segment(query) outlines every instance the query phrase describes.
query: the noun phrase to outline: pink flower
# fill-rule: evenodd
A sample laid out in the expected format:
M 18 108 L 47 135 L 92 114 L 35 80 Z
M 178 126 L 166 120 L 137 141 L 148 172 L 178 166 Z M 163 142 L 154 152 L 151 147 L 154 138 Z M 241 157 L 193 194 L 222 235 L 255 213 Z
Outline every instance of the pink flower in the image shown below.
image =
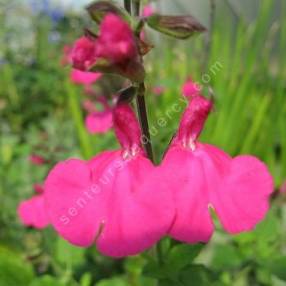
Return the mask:
M 91 40 L 91 39 L 84 36 L 83 36 L 75 42 L 71 51 L 70 56 L 74 68 L 77 69 L 84 71 L 88 70 L 95 62 L 96 61 L 95 48 L 95 41 Z
M 134 59 L 137 55 L 137 49 L 135 40 L 131 29 L 128 24 L 119 17 L 113 14 L 108 14 L 103 20 L 100 27 L 100 31 L 99 36 L 96 42 L 96 56 L 99 58 L 104 58 L 114 63 L 120 64 L 125 63 Z
M 210 213 L 210 208 L 214 209 L 225 230 L 232 234 L 253 229 L 257 223 L 263 219 L 269 207 L 268 200 L 273 188 L 272 178 L 264 164 L 253 156 L 245 155 L 232 158 L 226 153 L 214 146 L 198 142 L 197 140 L 213 104 L 201 96 L 194 96 L 183 116 L 178 133 L 166 155 L 161 166 L 162 180 L 170 181 L 168 185 L 172 188 L 177 211 L 175 220 L 169 232 L 170 236 L 178 240 L 189 243 L 207 242 L 214 231 L 214 227 Z
M 85 36 L 76 41 L 72 50 L 70 57 L 74 68 L 84 71 L 87 71 L 91 69 L 106 73 L 112 73 L 119 74 L 135 81 L 140 81 L 144 78 L 145 72 L 140 60 L 137 44 L 132 30 L 126 22 L 115 14 L 107 14 L 101 23 L 99 30 L 99 36 L 93 39 Z
M 142 12 L 143 17 L 147 18 L 148 17 L 152 16 L 155 12 L 154 9 L 151 4 L 147 4 L 149 5 L 145 5 L 143 9 L 143 14 Z
M 72 69 L 70 76 L 71 81 L 76 84 L 82 84 L 88 86 L 92 84 L 101 78 L 102 74 L 97 72 L 84 72 L 76 69 Z
M 38 184 L 34 185 L 35 192 L 37 192 L 38 193 L 31 198 L 27 200 L 21 202 L 18 207 L 18 214 L 22 223 L 26 226 L 33 227 L 37 229 L 41 229 L 45 228 L 49 224 L 49 220 L 46 212 L 43 192 L 44 190 L 42 186 Z
M 182 94 L 186 97 L 193 97 L 197 95 L 199 95 L 201 88 L 198 84 L 194 83 L 190 77 L 185 83 L 182 88 Z
M 84 71 L 87 71 L 91 69 L 106 73 L 110 73 L 119 74 L 134 81 L 142 81 L 145 75 L 145 71 L 139 57 L 136 40 L 130 27 L 126 22 L 116 15 L 112 14 L 107 14 L 104 19 L 103 19 L 99 28 L 99 35 L 97 38 L 83 37 L 76 41 L 71 53 L 71 59 L 74 68 Z
M 70 79 L 73 83 L 78 84 L 84 84 L 86 89 L 91 89 L 90 85 L 92 84 L 101 78 L 102 74 L 97 72 L 87 72 L 80 70 L 81 69 L 85 69 L 85 63 L 82 64 L 81 62 L 83 50 L 87 46 L 86 42 L 89 43 L 90 39 L 84 37 L 76 41 L 76 42 L 73 47 L 67 46 L 69 45 L 64 46 L 63 51 L 63 56 L 61 61 L 62 65 L 74 64 L 78 69 L 72 69 L 70 75 Z M 90 64 L 87 64 L 87 68 L 88 66 Z
M 136 43 L 131 29 L 127 23 L 119 17 L 113 14 L 108 14 L 101 23 L 100 30 L 98 38 L 92 40 L 89 38 L 83 37 L 76 41 L 71 53 L 71 57 L 74 67 L 83 71 L 87 70 L 92 66 L 100 59 L 105 59 L 112 65 L 118 64 L 123 65 L 135 59 L 138 55 Z
M 95 112 L 88 114 L 85 120 L 85 125 L 89 133 L 94 134 L 101 133 L 105 133 L 112 128 L 113 124 L 112 114 L 112 110 L 111 109 L 99 112 Z
M 101 133 L 105 133 L 110 130 L 113 126 L 113 114 L 112 109 L 108 104 L 107 100 L 103 97 L 97 99 L 98 103 L 102 105 L 104 110 L 99 112 L 96 108 L 95 104 L 90 100 L 85 100 L 83 104 L 84 108 L 88 113 L 85 120 L 85 125 L 89 133 L 94 134 Z
M 34 183 L 33 188 L 36 194 L 42 194 L 44 191 L 44 189 L 42 185 L 40 184 L 35 184 Z
M 137 254 L 149 248 L 161 238 L 168 230 L 174 217 L 174 210 L 171 195 L 166 188 L 165 183 L 158 175 L 155 167 L 146 157 L 140 143 L 141 132 L 135 115 L 128 105 L 120 104 L 113 111 L 115 130 L 121 145 L 121 150 L 103 152 L 88 161 L 72 159 L 57 164 L 49 174 L 45 182 L 45 196 L 48 212 L 53 226 L 60 235 L 71 243 L 79 246 L 86 247 L 96 243 L 98 250 L 105 255 L 116 257 L 120 257 Z
M 32 164 L 37 165 L 42 165 L 46 163 L 46 161 L 42 156 L 34 154 L 32 154 L 29 156 L 29 160 Z
M 166 90 L 165 87 L 161 86 L 157 86 L 153 87 L 152 91 L 155 95 L 159 96 L 163 94 L 165 91 Z
M 145 42 L 147 37 L 146 36 L 145 30 L 142 29 L 140 33 L 139 37 L 141 41 Z
M 83 102 L 82 107 L 83 105 L 84 110 L 88 112 L 88 113 L 92 113 L 97 111 L 97 109 L 93 100 L 87 99 L 86 98 Z M 96 94 L 92 94 L 90 95 L 94 95 Z M 104 107 L 106 106 L 104 105 L 103 105 Z

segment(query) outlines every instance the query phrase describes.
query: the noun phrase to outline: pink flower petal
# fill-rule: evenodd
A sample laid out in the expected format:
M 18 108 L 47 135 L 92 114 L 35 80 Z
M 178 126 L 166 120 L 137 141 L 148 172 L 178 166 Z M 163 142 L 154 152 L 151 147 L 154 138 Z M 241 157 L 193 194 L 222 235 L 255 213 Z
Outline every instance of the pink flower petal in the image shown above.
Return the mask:
M 115 128 L 115 132 L 119 142 L 124 150 L 129 151 L 132 153 L 132 149 L 138 149 L 141 143 L 141 130 L 136 116 L 134 112 L 131 107 L 127 104 L 118 104 L 113 111 L 113 120 Z
M 269 196 L 273 190 L 273 181 L 265 165 L 253 156 L 239 156 L 233 159 L 219 149 L 211 145 L 196 143 L 196 148 L 193 150 L 175 144 L 167 153 L 162 164 L 162 173 L 169 182 L 169 186 L 173 189 L 177 211 L 176 219 L 170 231 L 170 235 L 175 239 L 190 243 L 205 242 L 209 240 L 213 231 L 213 227 L 208 207 L 212 207 L 217 214 L 226 231 L 233 234 L 253 229 L 264 217 L 268 209 L 268 204 Z M 180 187 L 177 186 L 179 181 Z
M 70 76 L 71 81 L 76 84 L 90 85 L 92 84 L 101 78 L 102 74 L 101 73 L 93 72 L 84 72 L 76 69 L 72 69 Z
M 175 203 L 177 211 L 176 218 L 169 234 L 174 238 L 178 240 L 190 243 L 207 242 L 210 238 L 214 229 L 211 217 L 209 211 L 209 192 L 219 184 L 221 180 L 221 176 L 225 171 L 224 165 L 229 163 L 230 159 L 227 155 L 218 149 L 207 145 L 199 145 L 194 152 L 188 149 L 184 149 L 179 146 L 171 147 L 167 153 L 161 166 L 161 170 L 173 191 Z M 212 152 L 210 157 L 208 152 Z
M 159 96 L 163 94 L 166 90 L 166 88 L 162 86 L 156 86 L 154 87 L 153 87 L 152 91 L 155 95 Z
M 34 184 L 33 187 L 34 191 L 39 194 L 42 194 L 44 191 L 44 189 L 42 185 L 40 184 Z
M 29 199 L 24 201 L 19 204 L 18 209 L 18 214 L 21 220 L 24 225 L 33 227 L 38 229 L 42 229 L 46 227 L 49 223 L 49 219 L 45 208 L 44 200 L 44 196 L 42 195 L 37 195 Z
M 193 79 L 188 79 L 184 84 L 182 88 L 182 94 L 186 97 L 191 98 L 199 95 L 200 93 L 201 87 L 196 83 L 191 80 Z
M 267 213 L 269 206 L 268 199 L 274 188 L 272 178 L 264 163 L 252 156 L 238 156 L 232 160 L 231 165 L 230 174 L 226 176 L 221 187 L 216 192 L 211 194 L 211 199 L 216 212 L 225 229 L 229 232 L 233 234 L 253 229 L 257 223 L 261 221 Z
M 46 163 L 45 157 L 44 159 L 42 156 L 34 154 L 31 154 L 29 157 L 30 162 L 35 165 L 42 165 Z
M 107 185 L 106 191 L 113 194 L 108 203 L 106 222 L 106 226 L 98 240 L 97 245 L 99 250 L 103 253 L 110 256 L 119 257 L 137 254 L 149 248 L 161 239 L 167 232 L 170 226 L 174 216 L 174 208 L 170 194 L 167 190 L 165 183 L 156 172 L 151 162 L 140 155 L 139 154 L 136 158 L 132 159 L 126 164 L 112 183 Z
M 91 66 L 95 63 L 96 59 L 95 50 L 95 42 L 84 36 L 80 38 L 74 43 L 74 44 L 72 49 L 69 55 L 74 68 L 77 69 L 84 71 L 88 70 L 90 66 Z
M 108 14 L 103 20 L 100 26 L 100 33 L 98 38 L 96 42 L 96 53 L 97 57 L 102 58 L 108 59 L 114 64 L 119 63 L 123 63 L 127 61 L 132 60 L 137 56 L 137 49 L 133 33 L 131 29 L 127 23 L 119 17 L 113 14 Z
M 145 5 L 143 9 L 142 15 L 144 16 L 142 17 L 148 17 L 152 16 L 155 12 L 155 11 L 151 4 L 147 4 L 149 5 Z
M 49 174 L 45 182 L 45 199 L 49 216 L 52 224 L 58 233 L 64 238 L 73 244 L 80 246 L 90 246 L 94 241 L 100 227 L 101 220 L 104 218 L 95 213 L 104 215 L 102 201 L 103 193 L 98 190 L 95 184 L 91 181 L 92 173 L 87 162 L 76 159 L 70 159 L 56 165 Z M 113 154 L 105 153 L 100 156 L 103 159 L 113 158 Z
M 184 112 L 182 117 L 178 131 L 178 135 L 176 139 L 184 145 L 188 145 L 193 143 L 197 140 L 203 129 L 206 120 L 208 116 L 211 111 L 213 105 L 212 101 L 207 99 L 202 96 L 196 96 L 192 98 L 190 103 Z
M 101 133 L 105 133 L 112 128 L 113 125 L 112 112 L 111 110 L 107 110 L 105 111 L 99 112 L 95 112 L 88 115 L 87 116 L 85 122 L 86 127 L 88 131 L 92 134 Z
M 154 168 L 150 161 L 139 154 L 130 160 L 123 160 L 120 151 L 113 151 L 100 154 L 87 163 L 80 160 L 71 160 L 58 164 L 50 173 L 45 184 L 45 196 L 52 223 L 57 231 L 66 239 L 75 245 L 88 246 L 95 242 L 101 253 L 111 256 L 118 257 L 136 254 L 150 247 L 162 237 L 170 226 L 174 214 L 169 192 L 165 192 L 165 187 L 155 172 L 153 173 Z

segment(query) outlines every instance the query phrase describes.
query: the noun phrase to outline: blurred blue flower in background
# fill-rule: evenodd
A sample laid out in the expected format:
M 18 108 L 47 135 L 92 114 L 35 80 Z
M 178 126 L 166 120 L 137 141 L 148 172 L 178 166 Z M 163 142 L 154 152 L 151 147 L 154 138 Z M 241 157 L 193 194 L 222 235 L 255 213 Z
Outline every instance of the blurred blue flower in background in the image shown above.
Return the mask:
M 64 17 L 64 13 L 63 9 L 59 7 L 54 5 L 50 0 L 30 0 L 30 3 L 32 11 L 35 14 L 43 14 L 47 16 L 51 19 L 52 23 L 56 24 L 57 23 Z

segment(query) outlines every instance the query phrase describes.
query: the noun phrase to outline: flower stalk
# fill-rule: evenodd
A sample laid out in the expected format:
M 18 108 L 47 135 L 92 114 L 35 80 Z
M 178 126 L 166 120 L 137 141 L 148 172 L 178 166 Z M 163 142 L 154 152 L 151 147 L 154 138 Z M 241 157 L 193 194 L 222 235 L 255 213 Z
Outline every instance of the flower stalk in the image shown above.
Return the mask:
M 144 146 L 147 155 L 149 159 L 153 162 L 154 162 L 153 152 L 152 147 L 150 134 L 149 129 L 148 119 L 146 106 L 145 99 L 145 86 L 144 82 L 140 83 L 137 94 L 136 101 L 139 118 L 139 120 L 142 132 L 142 142 Z
M 124 7 L 131 15 L 131 0 L 124 0 Z
M 137 91 L 136 102 L 138 113 L 139 120 L 142 133 L 142 140 L 141 140 L 147 155 L 149 159 L 153 162 L 154 162 L 154 158 L 152 149 L 151 138 L 149 130 L 148 118 L 145 99 L 145 86 L 144 81 L 139 84 Z M 140 0 L 132 0 L 132 4 L 130 0 L 124 0 L 124 6 L 127 11 L 135 16 L 139 16 L 140 10 Z M 131 3 L 133 10 L 133 14 L 131 11 Z M 141 62 L 143 62 L 142 55 L 141 57 Z

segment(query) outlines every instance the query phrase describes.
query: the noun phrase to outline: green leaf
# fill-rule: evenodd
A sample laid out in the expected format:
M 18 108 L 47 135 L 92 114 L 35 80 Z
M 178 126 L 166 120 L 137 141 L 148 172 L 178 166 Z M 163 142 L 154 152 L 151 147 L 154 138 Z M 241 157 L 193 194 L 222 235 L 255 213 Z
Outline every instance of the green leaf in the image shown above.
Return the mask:
M 215 269 L 222 270 L 230 269 L 238 267 L 243 261 L 243 256 L 242 258 L 238 249 L 231 245 L 226 244 L 224 245 L 216 245 L 214 249 L 214 256 L 213 254 L 212 264 Z
M 51 276 L 47 275 L 45 275 L 37 279 L 33 280 L 33 282 L 28 285 L 30 286 L 65 286 L 65 284 L 60 282 L 56 279 Z
M 171 279 L 163 279 L 159 280 L 159 286 L 195 286 L 216 285 L 214 284 L 217 279 L 213 273 L 203 265 L 192 265 L 177 273 L 177 276 Z M 217 284 L 220 285 L 222 284 Z
M 192 265 L 182 271 L 179 276 L 179 280 L 183 284 L 178 284 L 178 286 L 182 285 L 183 286 L 198 286 L 213 285 L 213 282 L 215 282 L 216 278 L 212 272 L 204 266 L 202 265 Z
M 111 1 L 96 1 L 98 2 L 94 2 L 86 7 L 86 9 L 93 20 L 99 24 L 105 16 L 106 15 L 110 13 L 115 14 L 123 19 L 129 23 L 132 23 L 131 18 L 130 16 L 125 9 L 122 8 L 118 5 Z
M 64 265 L 71 265 L 73 266 L 78 265 L 84 262 L 84 259 L 85 249 L 77 247 L 74 246 L 64 240 L 60 238 L 59 237 L 57 241 L 56 252 L 56 259 L 61 263 Z
M 163 257 L 168 255 L 171 249 L 171 243 L 172 241 L 170 237 L 166 237 L 164 238 L 159 242 L 158 247 L 160 250 L 160 255 L 164 256 Z
M 169 276 L 169 274 L 165 266 L 163 265 L 159 265 L 157 261 L 153 260 L 149 260 L 147 264 L 145 266 L 143 270 L 143 275 L 153 278 L 158 279 L 163 279 Z
M 88 272 L 86 273 L 81 277 L 80 281 L 80 285 L 83 286 L 90 286 L 92 282 L 92 277 L 90 273 Z
M 24 260 L 21 256 L 7 248 L 0 247 L 0 281 L 1 285 L 6 286 L 25 285 L 29 285 L 29 284 L 33 278 L 33 273 L 32 266 Z
M 155 30 L 170 36 L 180 39 L 186 39 L 198 33 L 205 32 L 206 28 L 196 20 L 193 16 L 189 15 L 183 16 L 169 16 L 154 14 L 146 19 L 148 25 Z
M 166 256 L 161 257 L 162 263 L 160 263 L 154 259 L 150 259 L 144 268 L 143 274 L 150 277 L 158 279 L 164 279 L 168 278 L 173 279 L 177 277 L 178 273 L 184 268 L 189 265 L 191 265 L 196 256 L 197 256 L 204 246 L 203 244 L 188 245 L 186 244 L 178 244 L 172 248 Z
M 182 269 L 187 266 L 191 264 L 195 258 L 200 252 L 204 246 L 203 244 L 196 244 L 192 245 L 186 244 L 180 244 L 172 248 L 167 258 L 167 263 L 169 271 L 175 273 L 179 272 Z
M 172 286 L 177 285 L 175 286 L 180 286 L 178 283 L 174 284 L 174 281 L 166 279 L 162 279 L 164 280 L 159 280 L 159 285 L 157 286 Z
M 272 273 L 273 274 L 282 280 L 286 281 L 286 256 L 282 256 L 278 258 L 271 261 L 271 263 L 269 263 L 268 267 Z
M 96 286 L 129 286 L 130 284 L 128 283 L 124 277 L 116 277 L 111 279 L 107 279 L 101 280 L 98 284 L 97 282 Z

